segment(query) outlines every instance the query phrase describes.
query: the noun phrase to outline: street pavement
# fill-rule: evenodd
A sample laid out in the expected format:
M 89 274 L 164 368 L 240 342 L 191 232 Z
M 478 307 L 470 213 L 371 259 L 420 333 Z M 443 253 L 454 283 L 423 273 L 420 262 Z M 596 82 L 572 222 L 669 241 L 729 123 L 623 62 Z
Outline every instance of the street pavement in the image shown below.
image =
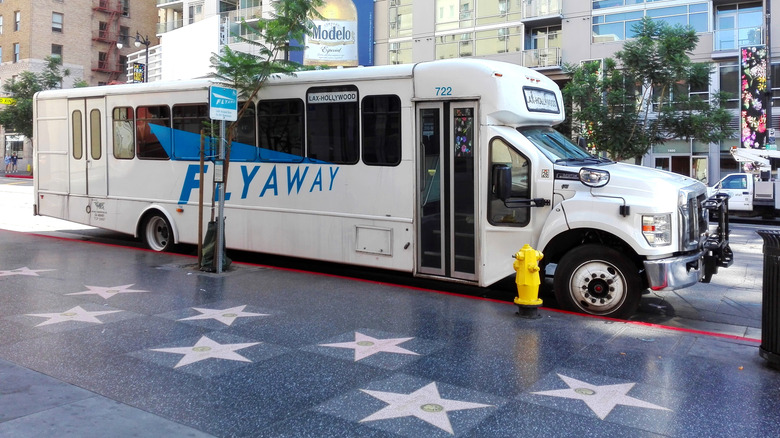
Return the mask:
M 648 294 L 642 301 L 641 322 L 581 316 L 543 307 L 540 319 L 521 319 L 511 303 L 416 288 L 237 262 L 224 275 L 199 272 L 192 257 L 70 239 L 64 231 L 75 224 L 30 216 L 32 199 L 29 187 L 4 183 L 0 188 L 6 203 L 0 215 L 0 437 L 193 436 L 311 437 L 566 436 L 780 437 L 780 373 L 758 355 L 761 335 L 762 244 L 753 227 L 741 226 L 731 234 L 736 263 L 706 283 L 680 291 Z

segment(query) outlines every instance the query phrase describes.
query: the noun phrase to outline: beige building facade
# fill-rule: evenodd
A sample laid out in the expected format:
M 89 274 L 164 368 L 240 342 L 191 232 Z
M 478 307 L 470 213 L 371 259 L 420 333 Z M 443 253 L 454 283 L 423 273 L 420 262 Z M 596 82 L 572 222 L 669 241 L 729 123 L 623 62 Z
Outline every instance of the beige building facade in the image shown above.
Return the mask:
M 83 80 L 90 85 L 102 85 L 125 80 L 121 74 L 125 69 L 128 53 L 137 49 L 118 50 L 117 41 L 133 41 L 136 31 L 143 35 L 151 35 L 155 41 L 157 14 L 156 6 L 152 1 L 108 0 L 1 0 L 0 5 L 0 84 L 13 79 L 23 71 L 41 72 L 44 67 L 46 56 L 57 56 L 62 59 L 63 65 L 71 74 L 63 80 L 62 88 L 71 88 L 75 82 Z M 5 154 L 16 153 L 23 158 L 19 167 L 24 170 L 31 161 L 32 150 L 26 138 L 2 129 L 1 134 L 3 139 Z

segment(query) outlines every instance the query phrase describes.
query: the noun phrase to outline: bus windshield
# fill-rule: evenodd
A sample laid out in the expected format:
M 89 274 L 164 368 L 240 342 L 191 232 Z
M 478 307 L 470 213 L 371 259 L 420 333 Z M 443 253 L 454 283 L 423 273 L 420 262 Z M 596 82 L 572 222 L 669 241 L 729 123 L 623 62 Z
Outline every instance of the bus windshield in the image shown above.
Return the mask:
M 607 163 L 612 161 L 610 160 L 593 156 L 573 143 L 561 133 L 550 127 L 528 127 L 526 128 L 518 128 L 518 131 L 534 144 L 546 156 L 554 163 L 565 165 L 578 162 L 599 163 Z

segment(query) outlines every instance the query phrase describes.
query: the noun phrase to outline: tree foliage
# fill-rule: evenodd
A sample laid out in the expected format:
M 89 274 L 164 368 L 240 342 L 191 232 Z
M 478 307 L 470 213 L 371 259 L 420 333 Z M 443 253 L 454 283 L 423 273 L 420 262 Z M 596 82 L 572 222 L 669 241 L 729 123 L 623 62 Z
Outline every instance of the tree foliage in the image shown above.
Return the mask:
M 280 0 L 271 4 L 275 10 L 268 17 L 249 23 L 242 20 L 241 26 L 251 37 L 234 36 L 240 41 L 250 46 L 255 53 L 250 53 L 235 51 L 225 46 L 221 54 L 213 54 L 211 61 L 214 72 L 212 76 L 216 84 L 237 89 L 239 101 L 245 102 L 238 112 L 238 120 L 229 125 L 225 134 L 228 147 L 225 169 L 225 184 L 227 184 L 227 168 L 229 164 L 230 150 L 236 127 L 244 113 L 269 78 L 278 75 L 291 75 L 303 68 L 300 64 L 288 60 L 287 55 L 290 51 L 303 50 L 299 47 L 290 45 L 290 40 L 303 41 L 313 27 L 312 17 L 320 17 L 315 9 L 323 4 L 323 0 Z
M 214 54 L 211 59 L 214 72 L 212 76 L 217 83 L 238 89 L 239 100 L 251 101 L 270 78 L 276 75 L 290 75 L 302 68 L 300 64 L 288 60 L 286 56 L 290 51 L 301 50 L 300 47 L 290 45 L 290 40 L 302 41 L 314 26 L 310 17 L 318 15 L 314 9 L 321 6 L 323 0 L 283 0 L 271 3 L 275 10 L 267 17 L 251 23 L 243 21 L 240 26 L 252 36 L 248 37 L 234 36 L 241 42 L 250 46 L 255 53 L 237 52 L 225 46 L 222 54 Z
M 70 75 L 69 69 L 61 69 L 62 64 L 61 57 L 47 57 L 45 68 L 39 73 L 28 71 L 21 72 L 17 77 L 6 81 L 2 86 L 5 96 L 15 98 L 15 103 L 10 104 L 0 111 L 0 125 L 4 126 L 6 130 L 24 135 L 31 139 L 33 135 L 33 97 L 37 92 L 61 87 L 63 79 Z
M 646 18 L 633 27 L 635 38 L 625 43 L 622 50 L 616 53 L 617 60 L 610 58 L 577 66 L 566 66 L 572 78 L 563 91 L 571 105 L 570 111 L 575 132 L 587 138 L 590 146 L 607 153 L 616 160 L 639 159 L 653 146 L 674 138 L 707 142 L 716 142 L 731 137 L 732 131 L 728 125 L 731 115 L 724 107 L 726 96 L 722 93 L 713 93 L 709 100 L 690 94 L 689 90 L 708 90 L 711 65 L 691 62 L 690 55 L 698 43 L 698 37 L 691 27 L 673 26 Z

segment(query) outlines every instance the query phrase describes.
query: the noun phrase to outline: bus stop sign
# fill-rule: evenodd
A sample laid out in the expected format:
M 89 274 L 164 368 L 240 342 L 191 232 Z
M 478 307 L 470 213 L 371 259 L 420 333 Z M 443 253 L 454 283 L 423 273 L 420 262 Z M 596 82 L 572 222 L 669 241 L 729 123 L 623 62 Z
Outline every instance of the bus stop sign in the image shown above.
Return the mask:
M 214 86 L 210 86 L 210 118 L 213 120 L 236 121 L 238 113 L 237 89 Z

